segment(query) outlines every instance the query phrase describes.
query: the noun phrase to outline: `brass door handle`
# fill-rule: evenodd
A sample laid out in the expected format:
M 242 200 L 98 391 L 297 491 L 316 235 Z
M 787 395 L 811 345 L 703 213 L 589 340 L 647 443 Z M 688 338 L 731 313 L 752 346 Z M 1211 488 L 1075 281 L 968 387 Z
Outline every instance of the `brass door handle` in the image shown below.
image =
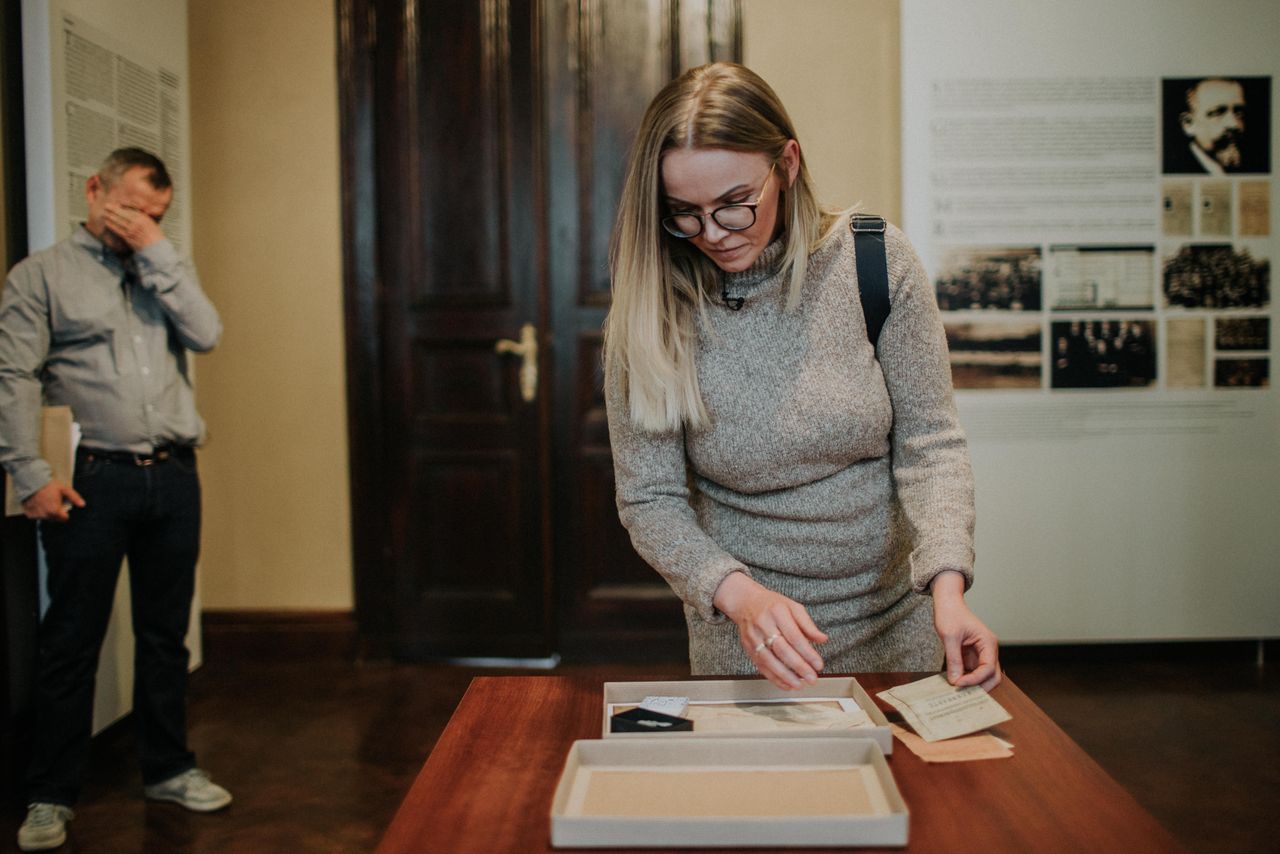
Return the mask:
M 497 341 L 494 348 L 497 354 L 515 354 L 522 358 L 519 376 L 522 399 L 526 402 L 532 402 L 536 397 L 538 381 L 538 346 L 536 329 L 532 323 L 524 323 L 521 328 L 520 340 L 502 339 Z

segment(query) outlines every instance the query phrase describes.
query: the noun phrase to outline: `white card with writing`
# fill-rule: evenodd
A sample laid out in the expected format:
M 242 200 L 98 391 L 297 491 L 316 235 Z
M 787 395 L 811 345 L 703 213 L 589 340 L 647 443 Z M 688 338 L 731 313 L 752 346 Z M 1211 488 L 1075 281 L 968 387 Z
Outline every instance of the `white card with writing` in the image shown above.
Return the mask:
M 647 696 L 640 702 L 640 708 L 651 711 L 678 717 L 684 716 L 688 706 L 689 701 L 688 697 L 659 696 Z
M 979 686 L 960 688 L 953 686 L 941 675 L 935 675 L 922 680 L 879 692 L 877 696 L 896 708 L 922 739 L 929 742 L 970 734 L 1011 719 L 1011 715 Z

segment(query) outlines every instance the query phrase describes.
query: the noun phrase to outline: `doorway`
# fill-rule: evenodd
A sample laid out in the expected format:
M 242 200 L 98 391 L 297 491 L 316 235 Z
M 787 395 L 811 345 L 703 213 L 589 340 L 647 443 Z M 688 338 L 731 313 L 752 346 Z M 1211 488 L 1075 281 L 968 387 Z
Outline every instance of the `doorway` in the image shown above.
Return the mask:
M 401 658 L 656 658 L 682 655 L 686 636 L 680 604 L 662 579 L 635 554 L 617 518 L 601 383 L 601 327 L 609 304 L 608 241 L 630 141 L 647 103 L 662 85 L 688 66 L 741 56 L 741 18 L 738 0 L 481 0 L 469 3 L 435 3 L 424 0 L 339 0 L 346 324 L 357 619 L 368 650 Z

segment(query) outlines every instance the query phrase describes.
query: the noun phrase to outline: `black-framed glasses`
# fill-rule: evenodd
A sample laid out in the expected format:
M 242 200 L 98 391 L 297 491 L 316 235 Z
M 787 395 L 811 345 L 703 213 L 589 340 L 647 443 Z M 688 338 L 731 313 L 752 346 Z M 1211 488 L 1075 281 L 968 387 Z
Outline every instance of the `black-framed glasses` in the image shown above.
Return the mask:
M 720 206 L 707 213 L 677 212 L 662 217 L 661 224 L 668 233 L 678 238 L 689 239 L 696 237 L 703 231 L 705 219 L 708 215 L 722 228 L 728 231 L 741 231 L 750 228 L 756 222 L 756 209 L 762 200 L 776 163 L 771 166 L 763 184 L 761 192 L 754 201 Z

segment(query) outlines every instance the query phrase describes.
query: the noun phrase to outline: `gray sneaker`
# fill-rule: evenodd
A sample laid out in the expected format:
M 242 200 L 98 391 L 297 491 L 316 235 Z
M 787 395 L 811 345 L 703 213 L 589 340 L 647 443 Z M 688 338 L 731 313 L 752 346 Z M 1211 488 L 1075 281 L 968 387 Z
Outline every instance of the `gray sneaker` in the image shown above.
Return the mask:
M 147 799 L 173 802 L 195 812 L 212 812 L 226 807 L 232 800 L 231 794 L 224 788 L 212 782 L 206 772 L 197 768 L 192 768 L 162 782 L 144 787 L 144 793 Z
M 17 842 L 19 849 L 24 852 L 48 850 L 60 847 L 66 840 L 66 823 L 74 817 L 74 813 L 68 806 L 43 802 L 29 804 L 28 814 L 18 831 Z

